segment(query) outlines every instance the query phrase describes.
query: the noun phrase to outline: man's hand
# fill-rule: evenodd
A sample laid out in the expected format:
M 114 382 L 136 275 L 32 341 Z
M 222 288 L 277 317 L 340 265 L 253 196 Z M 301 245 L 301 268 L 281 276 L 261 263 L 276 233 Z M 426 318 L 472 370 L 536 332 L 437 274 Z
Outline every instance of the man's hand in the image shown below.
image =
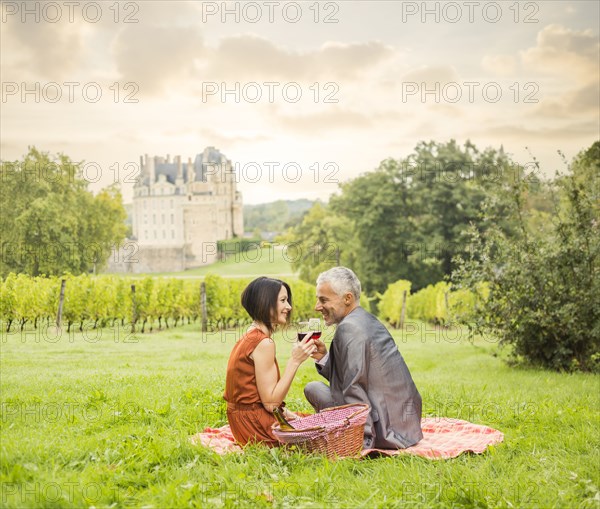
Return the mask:
M 320 338 L 318 339 L 314 339 L 314 345 L 317 347 L 315 352 L 312 353 L 311 356 L 315 361 L 318 361 L 322 359 L 327 353 L 327 349 L 325 344 Z

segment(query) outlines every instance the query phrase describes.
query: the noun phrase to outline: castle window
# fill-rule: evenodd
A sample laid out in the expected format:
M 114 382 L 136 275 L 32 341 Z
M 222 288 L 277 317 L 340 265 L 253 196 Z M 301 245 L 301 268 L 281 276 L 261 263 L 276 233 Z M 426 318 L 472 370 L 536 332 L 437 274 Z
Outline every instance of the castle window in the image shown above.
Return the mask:
M 157 234 L 155 229 L 153 233 L 154 239 L 157 239 Z
M 164 226 L 165 222 L 165 214 L 161 214 L 161 224 L 163 224 Z
M 171 234 L 172 239 L 175 239 L 175 231 L 173 230 L 171 230 L 171 232 L 172 236 Z
M 166 239 L 166 232 L 163 228 L 162 233 L 163 239 Z
M 156 214 L 153 214 L 153 223 L 155 226 L 156 222 Z
M 174 224 L 174 214 L 171 214 L 171 224 Z

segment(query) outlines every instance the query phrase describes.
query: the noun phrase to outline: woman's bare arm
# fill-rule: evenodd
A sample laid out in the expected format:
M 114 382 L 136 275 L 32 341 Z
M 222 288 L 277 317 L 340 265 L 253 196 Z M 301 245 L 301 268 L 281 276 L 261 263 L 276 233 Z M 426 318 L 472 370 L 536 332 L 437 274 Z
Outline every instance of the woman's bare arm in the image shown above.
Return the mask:
M 310 337 L 306 337 L 302 342 L 295 345 L 285 370 L 278 382 L 277 379 L 277 367 L 275 363 L 275 345 L 272 339 L 268 338 L 263 339 L 257 346 L 252 354 L 255 366 L 255 374 L 258 391 L 263 405 L 267 410 L 271 412 L 282 403 L 288 392 L 294 377 L 300 365 L 309 358 L 316 348 L 310 340 Z

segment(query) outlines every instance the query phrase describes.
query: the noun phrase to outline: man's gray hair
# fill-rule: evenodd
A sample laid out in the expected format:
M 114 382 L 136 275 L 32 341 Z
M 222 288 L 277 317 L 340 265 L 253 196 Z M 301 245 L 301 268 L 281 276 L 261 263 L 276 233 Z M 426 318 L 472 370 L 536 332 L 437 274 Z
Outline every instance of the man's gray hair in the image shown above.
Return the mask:
M 353 295 L 357 303 L 360 303 L 361 284 L 355 273 L 351 270 L 345 267 L 335 267 L 333 268 L 321 273 L 317 278 L 316 284 L 318 285 L 326 283 L 329 283 L 334 292 L 339 296 L 341 296 L 349 292 Z

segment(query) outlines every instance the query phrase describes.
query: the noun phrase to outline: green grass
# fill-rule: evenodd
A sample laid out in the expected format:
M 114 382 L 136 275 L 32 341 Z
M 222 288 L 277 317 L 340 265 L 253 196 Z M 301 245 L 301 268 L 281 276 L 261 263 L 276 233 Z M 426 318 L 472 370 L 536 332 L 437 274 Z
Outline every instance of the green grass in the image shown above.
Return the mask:
M 2 399 L 0 483 L 1 507 L 136 507 L 159 508 L 182 507 L 386 507 L 566 507 L 598 508 L 600 502 L 599 377 L 585 374 L 562 374 L 506 367 L 493 344 L 480 339 L 473 343 L 422 324 L 410 337 L 394 334 L 423 397 L 425 415 L 461 418 L 495 427 L 505 433 L 505 441 L 481 455 L 463 455 L 453 460 L 435 461 L 414 457 L 332 461 L 291 451 L 252 446 L 242 455 L 221 456 L 189 442 L 188 437 L 206 427 L 225 424 L 222 396 L 227 358 L 237 336 L 236 331 L 201 335 L 194 324 L 143 336 L 105 328 L 100 336 L 93 333 L 52 336 L 16 333 L 2 336 L 1 379 Z M 302 366 L 286 400 L 291 409 L 311 410 L 301 393 L 303 384 L 318 377 L 310 360 Z M 282 369 L 289 355 L 290 344 L 279 337 L 278 355 Z
M 296 279 L 290 264 L 291 255 L 287 250 L 277 246 L 272 246 L 229 255 L 225 261 L 218 261 L 209 265 L 180 272 L 174 272 L 154 273 L 149 275 L 156 276 L 202 277 L 210 273 L 225 277 L 252 277 L 261 275 L 291 279 Z M 136 274 L 135 278 L 143 275 Z

